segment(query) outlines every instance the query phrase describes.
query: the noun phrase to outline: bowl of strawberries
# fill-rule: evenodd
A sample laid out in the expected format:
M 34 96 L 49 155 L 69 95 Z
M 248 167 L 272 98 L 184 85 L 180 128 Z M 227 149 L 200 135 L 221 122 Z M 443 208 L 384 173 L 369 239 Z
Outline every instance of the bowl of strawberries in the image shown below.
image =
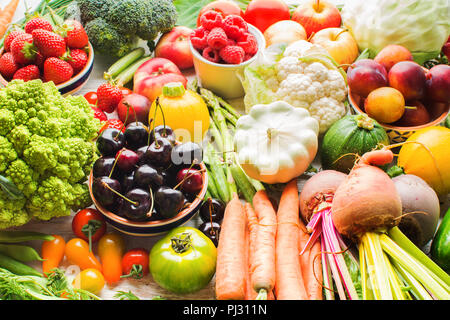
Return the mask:
M 255 27 L 249 24 L 240 15 L 231 15 L 223 16 L 219 11 L 209 10 L 204 13 L 199 19 L 198 26 L 192 33 L 190 37 L 190 48 L 193 54 L 194 67 L 200 84 L 204 87 L 227 99 L 239 98 L 245 94 L 239 75 L 243 70 L 247 66 L 255 60 L 257 56 L 265 47 L 265 40 L 263 34 Z
M 87 82 L 93 67 L 94 55 L 94 50 L 81 23 L 75 20 L 67 20 L 57 27 L 42 17 L 33 17 L 25 24 L 23 29 L 14 28 L 5 36 L 3 48 L 0 49 L 0 82 L 4 87 L 12 80 L 17 79 L 25 81 L 40 79 L 45 82 L 53 81 L 62 95 L 72 94 L 77 91 Z

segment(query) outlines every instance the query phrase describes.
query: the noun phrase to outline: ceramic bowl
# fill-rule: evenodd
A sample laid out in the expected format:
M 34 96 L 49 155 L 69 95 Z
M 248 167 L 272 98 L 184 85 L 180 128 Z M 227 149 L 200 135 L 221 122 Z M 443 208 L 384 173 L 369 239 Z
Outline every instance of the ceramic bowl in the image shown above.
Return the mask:
M 418 126 L 403 127 L 392 125 L 380 123 L 380 124 L 385 130 L 392 144 L 396 143 L 400 143 L 406 141 L 408 137 L 412 135 L 416 131 L 420 129 L 432 126 L 437 126 L 443 124 L 446 118 L 449 113 L 449 105 L 447 105 L 447 109 L 439 116 L 430 122 L 426 124 Z M 348 99 L 351 106 L 354 112 L 359 113 L 365 113 L 362 109 L 365 100 L 356 94 L 352 94 L 350 89 L 348 89 Z
M 190 205 L 180 212 L 174 217 L 169 219 L 139 222 L 129 220 L 110 211 L 101 206 L 96 200 L 93 195 L 92 189 L 93 175 L 91 170 L 88 182 L 90 195 L 96 208 L 102 213 L 107 223 L 116 229 L 126 234 L 137 236 L 154 236 L 163 234 L 176 227 L 183 225 L 193 218 L 200 208 L 202 202 L 207 190 L 208 178 L 206 171 L 206 167 L 204 163 L 200 163 L 198 169 L 202 170 L 203 186 L 194 201 Z
M 207 60 L 195 49 L 193 47 L 190 41 L 190 47 L 193 57 L 194 66 L 198 81 L 201 86 L 212 91 L 216 94 L 226 99 L 232 99 L 242 97 L 245 93 L 241 82 L 238 76 L 238 73 L 243 71 L 244 68 L 257 59 L 258 54 L 263 51 L 265 47 L 265 40 L 263 34 L 255 27 L 249 24 L 249 32 L 253 34 L 256 38 L 258 43 L 258 53 L 256 54 L 250 59 L 240 64 L 236 65 L 215 63 Z
M 88 46 L 89 48 L 88 61 L 82 70 L 76 75 L 69 80 L 65 82 L 61 83 L 56 86 L 61 94 L 65 96 L 73 94 L 82 88 L 87 82 L 89 78 L 93 68 L 94 62 L 94 50 L 90 42 Z M 6 86 L 8 83 L 8 81 L 0 75 L 0 82 L 2 86 Z M 3 53 L 3 47 L 0 51 L 0 57 Z

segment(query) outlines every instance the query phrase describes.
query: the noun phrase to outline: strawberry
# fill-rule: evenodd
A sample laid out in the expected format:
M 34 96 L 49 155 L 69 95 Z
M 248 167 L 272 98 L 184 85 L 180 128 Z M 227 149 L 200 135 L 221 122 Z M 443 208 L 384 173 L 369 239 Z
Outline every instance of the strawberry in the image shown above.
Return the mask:
M 28 65 L 22 68 L 21 68 L 16 71 L 13 77 L 13 79 L 19 79 L 25 81 L 25 82 L 30 80 L 39 79 L 40 77 L 40 73 L 39 68 L 35 65 Z
M 65 39 L 66 43 L 69 48 L 76 48 L 80 49 L 87 46 L 89 41 L 88 36 L 85 30 L 80 22 L 76 20 L 66 20 L 60 31 L 61 36 Z
M 35 59 L 36 53 L 36 49 L 33 43 L 33 39 L 32 35 L 25 33 L 16 36 L 12 42 L 10 48 L 16 62 L 20 64 L 27 64 L 31 63 Z
M 14 30 L 10 32 L 9 32 L 4 39 L 4 46 L 5 52 L 6 52 L 10 51 L 10 47 L 12 42 L 15 38 L 15 37 L 20 34 L 24 34 L 26 33 L 21 30 Z
M 53 29 L 52 24 L 48 21 L 41 17 L 34 17 L 25 24 L 24 31 L 27 33 L 31 34 L 33 30 L 37 29 L 41 29 L 49 31 L 53 31 Z
M 100 85 L 97 89 L 97 106 L 105 112 L 110 113 L 114 111 L 117 107 L 123 97 L 123 94 L 120 88 L 110 83 L 105 83 Z
M 33 42 L 38 49 L 41 54 L 46 58 L 53 57 L 59 57 L 63 56 L 66 51 L 66 44 L 64 38 L 58 34 L 47 30 L 37 29 L 32 32 Z
M 101 122 L 106 121 L 107 121 L 107 117 L 105 113 L 99 108 L 97 106 L 91 105 L 91 109 L 93 110 L 94 114 L 94 118 L 96 118 L 100 120 Z
M 228 39 L 223 29 L 218 27 L 212 29 L 209 33 L 207 37 L 207 42 L 209 47 L 213 49 L 220 49 L 226 46 L 227 44 Z
M 113 119 L 108 119 L 102 127 L 100 128 L 99 133 L 99 134 L 108 128 L 115 128 L 122 131 L 123 133 L 125 130 L 125 126 L 121 120 L 116 118 L 111 118 Z
M 14 59 L 14 58 L 11 52 L 5 52 L 0 58 L 0 73 L 3 77 L 8 79 L 12 78 L 14 74 L 19 68 L 19 66 Z
M 45 61 L 45 57 L 39 52 L 37 52 L 36 55 L 34 62 L 35 65 L 37 66 L 41 69 L 42 69 Z
M 74 71 L 74 74 L 78 74 L 84 67 L 86 64 L 88 60 L 88 56 L 86 52 L 84 50 L 80 49 L 72 49 L 68 55 L 65 55 L 64 60 L 68 62 L 72 67 Z
M 239 46 L 232 46 L 228 45 L 220 50 L 219 53 L 220 56 L 226 63 L 231 64 L 239 64 L 243 62 L 244 61 L 245 53 L 243 49 Z
M 57 84 L 67 81 L 73 76 L 73 69 L 69 63 L 65 61 L 55 57 L 50 57 L 45 60 L 43 69 L 44 81 L 52 81 Z

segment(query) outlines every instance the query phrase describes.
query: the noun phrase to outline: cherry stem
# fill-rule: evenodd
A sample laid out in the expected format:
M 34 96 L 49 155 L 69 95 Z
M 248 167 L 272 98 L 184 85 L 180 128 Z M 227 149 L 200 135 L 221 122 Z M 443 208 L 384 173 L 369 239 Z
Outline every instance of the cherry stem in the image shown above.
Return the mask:
M 215 235 L 215 232 L 213 224 L 212 215 L 212 199 L 210 198 L 208 198 L 208 203 L 209 211 L 210 221 L 212 233 L 212 235 Z
M 200 170 L 197 170 L 191 173 L 190 172 L 190 171 L 195 164 L 196 160 L 194 159 L 193 163 L 191 165 L 188 169 L 188 171 L 184 178 L 173 188 L 175 190 L 180 186 L 184 184 L 184 182 L 195 174 L 200 172 L 204 172 L 205 171 L 204 169 Z
M 115 160 L 113 164 L 113 166 L 108 177 L 111 178 L 112 175 L 115 168 L 116 164 L 118 161 L 118 159 L 122 153 L 125 149 L 126 148 L 122 148 L 117 155 L 116 154 Z
M 102 182 L 104 187 L 105 187 L 117 195 L 121 197 L 127 201 L 131 203 L 136 206 L 140 203 L 136 201 L 133 201 L 129 199 L 109 186 L 107 183 L 103 182 Z
M 149 191 L 151 199 L 151 206 L 149 212 L 145 215 L 150 218 L 152 215 L 153 210 L 154 206 L 154 199 L 153 192 L 151 188 L 150 186 Z

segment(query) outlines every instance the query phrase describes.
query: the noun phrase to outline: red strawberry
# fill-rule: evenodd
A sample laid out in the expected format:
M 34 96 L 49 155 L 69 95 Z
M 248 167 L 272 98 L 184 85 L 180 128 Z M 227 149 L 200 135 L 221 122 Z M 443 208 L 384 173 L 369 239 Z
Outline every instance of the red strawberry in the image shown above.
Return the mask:
M 36 49 L 33 43 L 33 37 L 29 34 L 24 33 L 16 36 L 12 42 L 10 48 L 16 62 L 20 64 L 27 64 L 31 63 L 35 59 L 36 53 Z
M 69 63 L 65 61 L 55 57 L 50 57 L 45 60 L 44 65 L 44 72 L 43 70 L 44 77 L 44 81 L 53 81 L 55 85 L 61 83 L 69 80 L 73 75 L 73 69 Z
M 99 108 L 93 105 L 91 105 L 91 109 L 92 109 L 94 113 L 94 117 L 100 120 L 101 121 L 107 121 L 107 117 L 105 113 Z
M 63 56 L 66 51 L 66 44 L 64 38 L 60 36 L 60 35 L 50 31 L 39 29 L 37 29 L 32 32 L 33 42 L 38 49 L 45 58 L 52 57 L 59 57 Z
M 37 52 L 36 55 L 34 62 L 34 64 L 38 66 L 41 70 L 42 69 L 45 61 L 45 57 L 39 52 Z
M 78 74 L 84 67 L 86 64 L 88 60 L 88 56 L 86 52 L 84 50 L 80 49 L 72 49 L 68 55 L 63 59 L 65 60 L 71 65 L 74 71 L 74 74 Z
M 125 127 L 123 123 L 120 119 L 114 118 L 110 119 L 109 118 L 101 128 L 100 127 L 99 134 L 108 128 L 115 128 L 122 131 L 123 132 L 125 131 Z
M 39 79 L 40 77 L 40 73 L 39 68 L 35 65 L 29 65 L 19 69 L 14 73 L 13 79 L 19 79 L 25 81 L 25 82 L 30 80 Z
M 248 26 L 245 20 L 241 17 L 237 15 L 229 15 L 224 19 L 223 24 L 223 28 L 228 37 L 237 40 L 247 32 L 248 32 Z
M 67 20 L 62 27 L 61 34 L 64 38 L 68 47 L 71 48 L 76 48 L 81 49 L 88 45 L 88 40 L 89 42 L 88 36 L 85 30 L 80 22 L 76 20 Z
M 209 33 L 207 37 L 207 42 L 209 46 L 213 49 L 220 49 L 226 46 L 227 44 L 228 39 L 223 29 L 218 27 L 212 29 Z
M 33 18 L 26 23 L 24 29 L 25 32 L 31 34 L 33 30 L 37 29 L 41 29 L 51 31 L 53 31 L 53 28 L 51 23 L 43 18 L 39 17 L 34 17 L 36 18 Z
M 123 97 L 123 94 L 120 88 L 110 83 L 105 83 L 100 85 L 97 89 L 97 106 L 105 112 L 110 113 L 114 111 L 117 107 Z
M 6 52 L 10 51 L 10 47 L 12 42 L 15 38 L 15 37 L 20 34 L 24 34 L 26 33 L 21 30 L 14 30 L 10 32 L 9 32 L 4 39 L 4 46 L 5 52 Z
M 223 48 L 219 51 L 220 58 L 221 57 L 226 63 L 231 64 L 239 64 L 243 62 L 244 61 L 245 53 L 243 49 L 239 46 L 227 46 Z
M 0 73 L 4 78 L 8 79 L 12 78 L 14 74 L 19 68 L 19 66 L 14 59 L 14 58 L 11 52 L 5 52 L 0 58 Z
M 209 31 L 216 27 L 222 27 L 223 22 L 223 18 L 221 13 L 217 11 L 211 10 L 207 10 L 200 18 L 200 25 L 204 27 L 205 29 Z

